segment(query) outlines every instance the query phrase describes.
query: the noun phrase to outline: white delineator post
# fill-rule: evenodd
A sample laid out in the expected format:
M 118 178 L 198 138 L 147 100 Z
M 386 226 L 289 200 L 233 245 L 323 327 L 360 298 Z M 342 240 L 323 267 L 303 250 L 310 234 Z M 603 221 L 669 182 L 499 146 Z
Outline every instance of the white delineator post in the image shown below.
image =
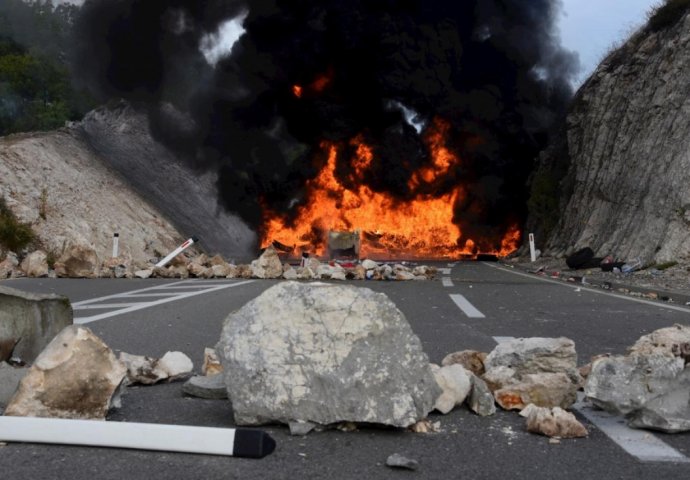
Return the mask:
M 535 243 L 534 234 L 530 233 L 528 237 L 529 237 L 529 244 L 530 250 L 531 262 L 535 262 L 536 260 L 536 256 Z
M 266 433 L 260 430 L 219 428 L 121 422 L 1 416 L 0 421 L 0 441 L 41 443 L 121 448 L 231 456 L 253 458 L 262 458 L 275 451 L 275 440 Z
M 115 258 L 119 256 L 119 233 L 114 233 L 113 236 L 113 242 L 112 257 Z
M 176 249 L 160 261 L 154 266 L 158 267 L 163 267 L 169 262 L 176 256 L 195 243 L 199 241 L 197 237 L 192 237 L 186 241 L 182 244 Z

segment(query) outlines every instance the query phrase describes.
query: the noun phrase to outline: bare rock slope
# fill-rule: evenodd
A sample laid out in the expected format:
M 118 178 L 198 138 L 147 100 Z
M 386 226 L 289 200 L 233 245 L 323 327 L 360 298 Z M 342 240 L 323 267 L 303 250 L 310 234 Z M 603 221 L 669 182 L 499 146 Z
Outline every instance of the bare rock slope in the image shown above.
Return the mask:
M 91 245 L 101 260 L 110 257 L 112 250 L 112 237 L 114 232 L 120 233 L 120 252 L 139 264 L 145 262 L 160 252 L 169 251 L 179 243 L 181 235 L 159 210 L 151 206 L 111 169 L 102 160 L 83 140 L 77 131 L 66 129 L 52 132 L 16 135 L 0 138 L 0 194 L 20 220 L 31 224 L 44 248 L 58 256 L 71 245 Z
M 613 254 L 623 259 L 638 257 L 645 263 L 661 262 L 690 258 L 690 10 L 680 11 L 678 19 L 661 28 L 648 25 L 635 34 L 620 48 L 609 55 L 577 94 L 568 116 L 561 148 L 554 148 L 549 159 L 542 159 L 540 185 L 544 187 L 544 171 L 566 171 L 559 184 L 559 219 L 549 236 L 545 252 L 559 256 L 589 245 L 600 255 Z

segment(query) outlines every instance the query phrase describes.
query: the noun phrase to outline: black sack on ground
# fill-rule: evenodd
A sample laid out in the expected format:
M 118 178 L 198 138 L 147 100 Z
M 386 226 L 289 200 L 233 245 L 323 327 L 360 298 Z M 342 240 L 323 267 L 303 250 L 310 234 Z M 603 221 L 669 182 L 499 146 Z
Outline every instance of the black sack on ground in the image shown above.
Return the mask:
M 590 247 L 586 247 L 573 253 L 566 258 L 566 263 L 568 267 L 572 269 L 585 268 L 590 268 L 585 265 L 590 263 L 594 257 L 594 252 Z M 601 261 L 602 259 L 598 260 Z

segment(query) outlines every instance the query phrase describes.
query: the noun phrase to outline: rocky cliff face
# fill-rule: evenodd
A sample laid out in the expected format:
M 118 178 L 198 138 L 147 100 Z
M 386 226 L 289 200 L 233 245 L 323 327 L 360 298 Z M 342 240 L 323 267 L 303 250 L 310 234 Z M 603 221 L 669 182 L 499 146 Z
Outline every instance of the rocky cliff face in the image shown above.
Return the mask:
M 609 55 L 576 95 L 560 138 L 545 155 L 533 181 L 532 220 L 548 233 L 546 252 L 557 255 L 590 245 L 599 255 L 612 254 L 624 259 L 639 257 L 645 262 L 659 262 L 690 257 L 690 12 L 686 8 L 676 20 L 658 28 L 651 24 L 639 31 L 623 46 Z
M 68 129 L 53 132 L 16 135 L 0 138 L 0 194 L 21 222 L 30 223 L 44 249 L 58 256 L 71 245 L 87 245 L 93 247 L 101 261 L 112 255 L 113 232 L 120 233 L 120 253 L 136 263 L 144 263 L 162 252 L 168 252 L 177 245 L 182 237 L 161 212 L 150 206 L 92 151 L 76 131 Z

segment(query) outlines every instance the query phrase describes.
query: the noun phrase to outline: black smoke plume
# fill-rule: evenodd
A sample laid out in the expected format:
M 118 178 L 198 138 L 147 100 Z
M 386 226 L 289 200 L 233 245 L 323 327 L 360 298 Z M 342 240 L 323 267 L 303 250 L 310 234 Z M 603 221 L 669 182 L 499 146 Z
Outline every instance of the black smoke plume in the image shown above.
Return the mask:
M 562 49 L 554 23 L 560 11 L 560 0 L 289 0 L 205 0 L 87 0 L 77 24 L 80 49 L 77 56 L 84 80 L 103 98 L 118 96 L 149 105 L 152 128 L 160 139 L 182 151 L 201 167 L 218 170 L 222 205 L 259 228 L 264 207 L 292 216 L 303 199 L 305 182 L 315 176 L 324 157 L 320 145 L 324 140 L 343 144 L 359 134 L 374 150 L 376 163 L 366 181 L 375 191 L 385 191 L 404 200 L 415 194 L 408 186 L 413 172 L 430 161 L 422 136 L 410 123 L 403 106 L 428 128 L 438 118 L 450 123 L 449 144 L 462 159 L 451 179 L 425 187 L 442 195 L 459 180 L 470 194 L 455 206 L 455 220 L 465 236 L 492 248 L 510 224 L 521 223 L 526 213 L 526 182 L 538 152 L 545 146 L 551 125 L 563 111 L 572 93 L 569 81 L 578 68 L 577 56 Z M 243 14 L 245 33 L 227 56 L 211 67 L 199 50 L 205 36 L 217 30 L 222 22 Z M 187 118 L 183 123 L 167 113 L 172 105 Z M 346 184 L 349 165 L 343 160 L 337 169 Z M 295 85 L 303 88 L 299 97 L 295 94 Z

